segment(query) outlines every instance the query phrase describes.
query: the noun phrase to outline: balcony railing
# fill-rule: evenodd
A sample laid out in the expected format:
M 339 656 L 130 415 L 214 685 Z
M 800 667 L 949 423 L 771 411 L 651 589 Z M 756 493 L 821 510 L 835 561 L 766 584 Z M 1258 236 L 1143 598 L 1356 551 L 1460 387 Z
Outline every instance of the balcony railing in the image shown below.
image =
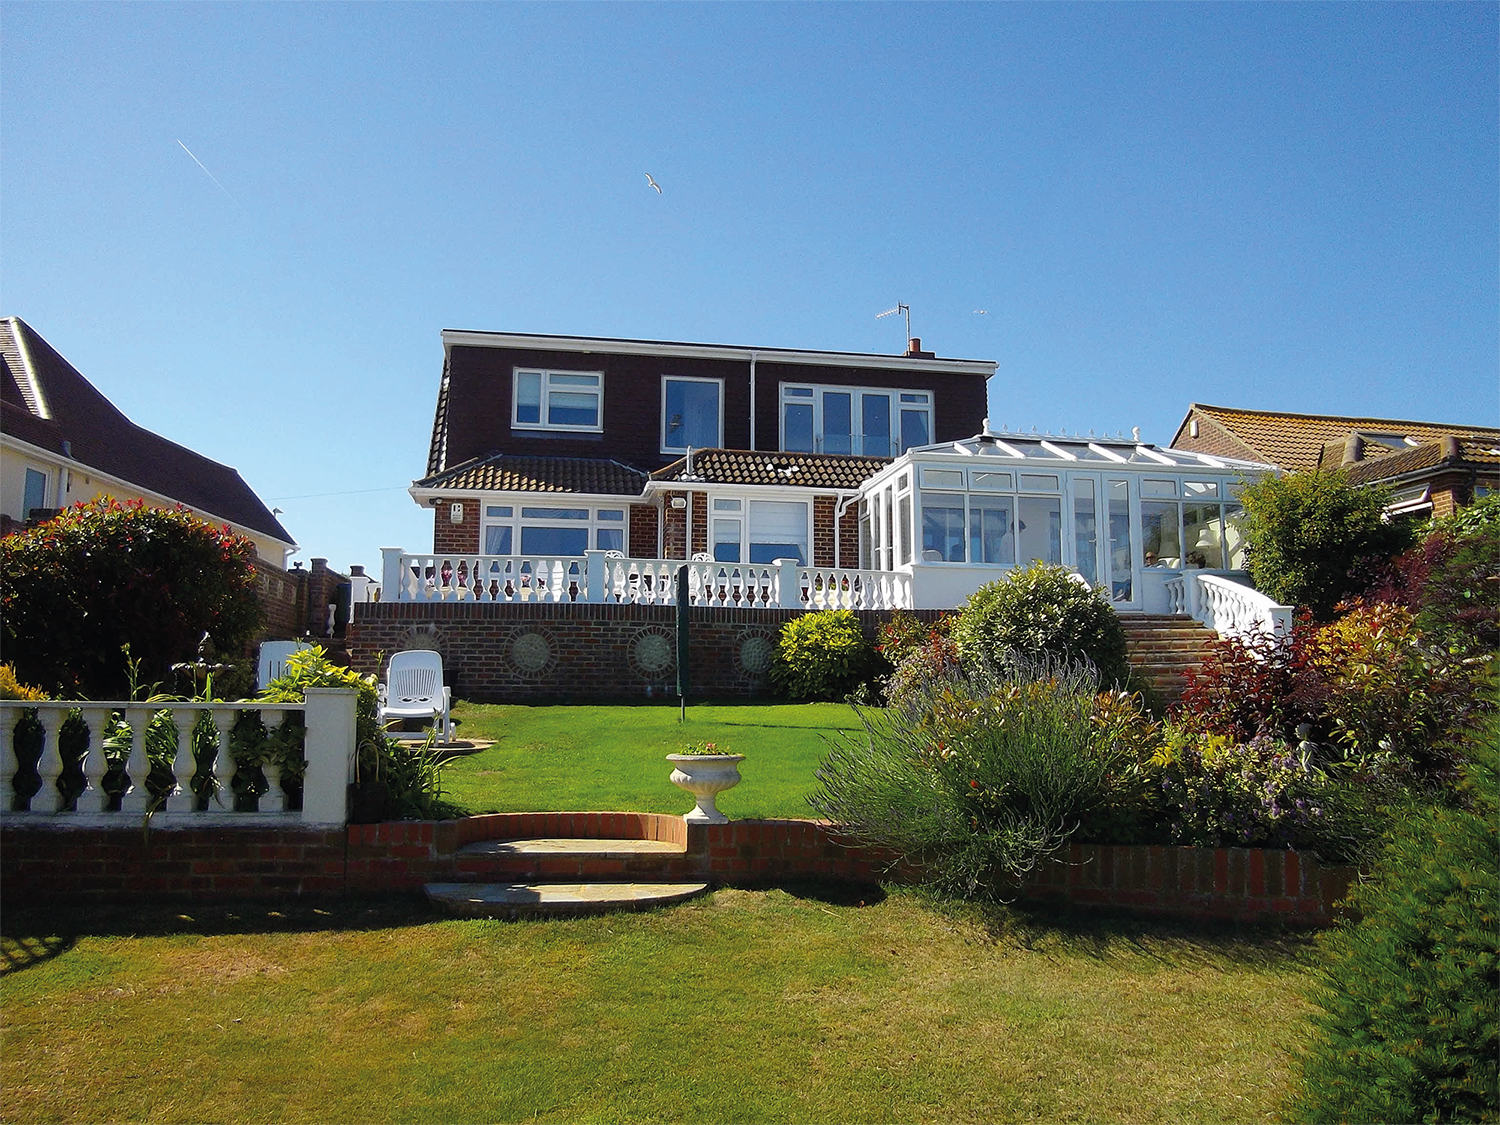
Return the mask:
M 1279 604 L 1263 593 L 1224 575 L 1188 570 L 1167 580 L 1165 584 L 1170 612 L 1190 616 L 1224 636 L 1229 637 L 1257 633 L 1282 636 L 1292 628 L 1294 607 Z
M 150 812 L 153 824 L 168 826 L 270 823 L 341 824 L 346 820 L 347 790 L 355 755 L 355 692 L 336 689 L 308 689 L 305 703 L 257 703 L 8 701 L 0 704 L 0 820 L 55 825 L 138 824 Z M 290 720 L 302 722 L 300 784 L 287 793 L 281 766 L 261 753 L 237 759 L 231 738 L 244 713 L 257 714 L 264 731 L 271 736 Z
M 724 608 L 886 610 L 912 607 L 911 576 L 893 572 L 803 565 L 786 558 L 765 564 L 625 558 L 613 552 L 589 551 L 582 556 L 446 554 L 409 554 L 398 548 L 383 549 L 382 601 L 437 603 L 460 602 L 487 603 L 676 605 L 676 572 L 687 566 L 692 606 Z

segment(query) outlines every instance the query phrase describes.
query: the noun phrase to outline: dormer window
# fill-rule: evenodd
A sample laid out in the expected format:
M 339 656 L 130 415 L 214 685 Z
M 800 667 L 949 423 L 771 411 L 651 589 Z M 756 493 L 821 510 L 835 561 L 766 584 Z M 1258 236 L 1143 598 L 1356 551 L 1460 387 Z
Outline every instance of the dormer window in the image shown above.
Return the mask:
M 932 442 L 932 392 L 883 388 L 781 384 L 781 449 L 785 451 L 889 457 Z
M 602 373 L 515 368 L 514 373 L 512 428 L 524 429 L 602 432 Z

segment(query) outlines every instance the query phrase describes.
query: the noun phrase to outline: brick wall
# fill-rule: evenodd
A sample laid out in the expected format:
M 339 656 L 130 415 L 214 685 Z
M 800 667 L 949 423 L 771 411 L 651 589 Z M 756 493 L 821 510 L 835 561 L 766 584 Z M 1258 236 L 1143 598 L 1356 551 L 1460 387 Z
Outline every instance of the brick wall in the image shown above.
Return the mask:
M 479 551 L 482 545 L 480 541 L 481 502 L 472 496 L 460 501 L 463 505 L 463 516 L 460 524 L 451 522 L 449 501 L 434 509 L 434 553 L 470 554 Z
M 636 504 L 629 508 L 628 554 L 632 557 L 649 559 L 658 557 L 658 510 L 654 505 Z
M 382 673 L 375 656 L 415 648 L 435 649 L 443 656 L 445 680 L 455 697 L 477 702 L 675 698 L 675 607 L 609 605 L 375 603 L 361 605 L 346 637 L 353 669 L 363 673 Z M 781 626 L 804 611 L 717 609 L 691 610 L 692 691 L 696 696 L 749 697 L 768 690 L 767 672 Z M 871 640 L 889 612 L 861 611 L 857 615 Z M 933 619 L 938 613 L 924 610 L 918 617 Z
M 67 828 L 31 824 L 0 827 L 0 887 L 6 907 L 54 902 L 61 896 L 101 903 L 144 897 L 262 897 L 414 891 L 430 881 L 579 880 L 704 880 L 719 884 L 755 886 L 804 877 L 871 883 L 890 877 L 889 856 L 846 845 L 822 822 L 795 820 L 741 820 L 719 825 L 690 824 L 677 816 L 637 813 L 499 813 L 445 822 L 396 822 L 331 829 L 249 826 L 238 828 Z M 1327 926 L 1356 872 L 1348 867 L 1323 867 L 1300 853 L 1262 850 L 1074 845 L 1067 856 L 1045 864 L 1017 893 L 1023 897 L 1168 915 Z M 479 840 L 541 837 L 660 839 L 681 845 L 681 852 L 621 858 L 538 857 L 523 855 L 501 859 L 459 854 L 463 845 Z

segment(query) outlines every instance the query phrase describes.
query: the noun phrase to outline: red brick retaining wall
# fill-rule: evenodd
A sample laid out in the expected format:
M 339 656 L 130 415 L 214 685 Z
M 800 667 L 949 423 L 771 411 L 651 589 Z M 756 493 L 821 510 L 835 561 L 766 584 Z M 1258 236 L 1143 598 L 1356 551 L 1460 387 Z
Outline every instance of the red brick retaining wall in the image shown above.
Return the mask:
M 687 824 L 680 816 L 591 812 L 498 814 L 444 822 L 396 822 L 331 829 L 297 827 L 153 828 L 143 837 L 140 827 L 68 828 L 29 824 L 0 827 L 0 892 L 7 906 L 78 900 L 103 902 L 145 897 L 258 897 L 415 891 L 428 881 L 703 879 L 722 884 L 755 885 L 805 877 L 871 883 L 887 876 L 888 857 L 844 845 L 820 822 L 793 820 L 741 820 L 722 825 Z M 1074 845 L 1067 856 L 1044 865 L 1018 892 L 1021 896 L 1171 915 L 1327 925 L 1355 872 L 1347 867 L 1323 867 L 1299 853 L 1254 850 Z M 462 845 L 481 840 L 541 837 L 667 840 L 682 846 L 682 852 L 631 857 L 489 860 L 457 854 Z
M 629 605 L 463 603 L 361 603 L 346 635 L 353 668 L 362 673 L 382 673 L 376 657 L 409 648 L 437 649 L 443 656 L 445 679 L 455 697 L 477 702 L 523 702 L 675 697 L 675 607 Z M 700 697 L 750 697 L 767 692 L 769 662 L 782 624 L 802 614 L 799 610 L 702 609 L 691 610 L 692 693 Z M 890 612 L 858 611 L 862 627 L 872 641 Z M 918 617 L 936 618 L 936 611 L 919 611 Z

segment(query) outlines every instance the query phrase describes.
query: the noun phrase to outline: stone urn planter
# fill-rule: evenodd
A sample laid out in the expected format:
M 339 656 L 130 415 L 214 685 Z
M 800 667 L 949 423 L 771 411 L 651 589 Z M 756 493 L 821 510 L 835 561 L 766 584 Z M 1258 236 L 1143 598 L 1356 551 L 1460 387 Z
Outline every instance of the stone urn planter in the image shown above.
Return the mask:
M 685 820 L 709 823 L 725 823 L 730 819 L 716 808 L 716 795 L 738 784 L 742 780 L 736 765 L 746 757 L 740 754 L 670 754 L 665 757 L 674 767 L 669 779 L 676 785 L 693 795 L 696 801 L 695 808 L 683 816 Z

